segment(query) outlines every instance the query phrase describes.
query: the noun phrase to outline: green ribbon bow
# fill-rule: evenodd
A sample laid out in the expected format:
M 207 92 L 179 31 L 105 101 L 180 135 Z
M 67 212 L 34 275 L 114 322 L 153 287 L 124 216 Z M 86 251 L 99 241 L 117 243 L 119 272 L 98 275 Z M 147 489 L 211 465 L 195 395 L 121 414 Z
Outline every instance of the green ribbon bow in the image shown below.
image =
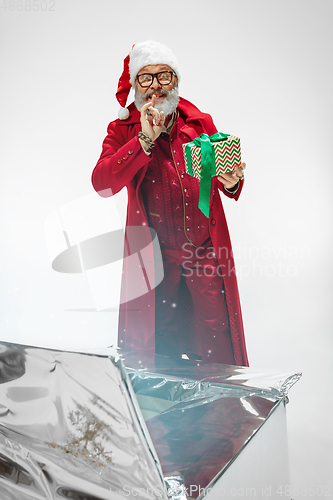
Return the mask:
M 187 162 L 188 173 L 193 176 L 192 160 L 190 148 L 196 146 L 201 148 L 201 162 L 200 183 L 199 202 L 198 207 L 208 219 L 209 215 L 211 182 L 211 177 L 216 176 L 216 167 L 213 143 L 225 140 L 229 137 L 229 134 L 220 133 L 216 133 L 211 136 L 209 136 L 203 132 L 199 137 L 195 138 L 192 142 L 185 144 L 185 150 Z

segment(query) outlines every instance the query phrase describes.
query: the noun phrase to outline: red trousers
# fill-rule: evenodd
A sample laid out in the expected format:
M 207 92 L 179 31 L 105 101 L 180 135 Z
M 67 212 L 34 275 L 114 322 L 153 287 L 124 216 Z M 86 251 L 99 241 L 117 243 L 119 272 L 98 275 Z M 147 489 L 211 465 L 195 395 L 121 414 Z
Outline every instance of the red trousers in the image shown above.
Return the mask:
M 164 278 L 159 286 L 155 290 L 155 352 L 173 357 L 179 357 L 183 354 L 187 354 L 191 358 L 201 359 L 205 362 L 212 363 L 234 364 L 234 358 L 230 336 L 228 316 L 222 275 L 210 240 L 197 249 L 188 244 L 181 250 L 174 250 L 161 247 L 164 267 Z M 193 305 L 192 313 L 181 323 L 178 309 L 181 304 L 182 279 L 184 291 L 184 282 L 192 300 Z M 191 337 L 190 348 L 182 349 L 182 340 L 183 330 L 189 327 L 189 333 Z

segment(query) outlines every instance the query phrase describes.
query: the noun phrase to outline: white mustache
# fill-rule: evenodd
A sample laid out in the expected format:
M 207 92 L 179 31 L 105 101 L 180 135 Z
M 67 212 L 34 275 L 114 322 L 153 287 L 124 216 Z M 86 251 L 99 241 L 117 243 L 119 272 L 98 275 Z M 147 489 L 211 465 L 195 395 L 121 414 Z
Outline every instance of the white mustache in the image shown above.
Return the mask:
M 148 91 L 147 90 L 146 96 L 149 97 L 155 94 L 156 96 L 159 95 L 167 95 L 168 93 L 168 91 L 162 89 L 157 91 L 152 89 Z
M 179 100 L 178 87 L 171 90 L 161 89 L 150 89 L 142 96 L 135 87 L 135 102 L 136 108 L 140 111 L 142 107 L 147 103 L 147 100 L 150 100 L 152 95 L 155 94 L 157 98 L 155 105 L 159 112 L 164 111 L 166 116 L 172 114 L 177 107 Z M 160 96 L 164 96 L 164 99 L 159 99 Z

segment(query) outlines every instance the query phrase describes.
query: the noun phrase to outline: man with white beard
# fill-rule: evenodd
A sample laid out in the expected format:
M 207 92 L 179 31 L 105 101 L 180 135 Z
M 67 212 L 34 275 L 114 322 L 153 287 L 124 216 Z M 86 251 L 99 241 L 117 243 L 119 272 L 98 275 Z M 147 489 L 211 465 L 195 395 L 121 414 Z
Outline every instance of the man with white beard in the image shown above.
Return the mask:
M 248 365 L 237 283 L 229 235 L 219 192 L 237 200 L 243 187 L 245 163 L 224 175 L 212 178 L 209 219 L 198 208 L 200 182 L 185 171 L 182 145 L 191 141 L 202 133 L 211 135 L 217 132 L 210 115 L 201 112 L 192 104 L 179 96 L 178 86 L 180 78 L 178 61 L 168 47 L 158 42 L 148 41 L 134 45 L 124 62 L 124 70 L 119 81 L 116 97 L 122 106 L 118 119 L 109 124 L 101 155 L 92 175 L 92 184 L 102 197 L 117 193 L 125 186 L 128 191 L 127 227 L 148 226 L 156 231 L 160 244 L 164 268 L 164 278 L 155 290 L 121 305 L 119 317 L 118 345 L 127 349 L 150 350 L 178 359 L 185 357 L 210 363 Z M 135 92 L 135 101 L 128 108 L 124 108 L 131 86 Z M 123 287 L 130 287 L 130 277 L 126 273 L 126 259 L 124 259 Z

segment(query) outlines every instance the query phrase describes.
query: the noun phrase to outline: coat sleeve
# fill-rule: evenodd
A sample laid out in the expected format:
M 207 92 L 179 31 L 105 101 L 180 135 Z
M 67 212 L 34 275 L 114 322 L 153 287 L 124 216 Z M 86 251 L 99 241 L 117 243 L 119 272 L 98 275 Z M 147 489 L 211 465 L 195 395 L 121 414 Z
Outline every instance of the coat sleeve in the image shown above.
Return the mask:
M 116 121 L 109 123 L 108 130 L 108 134 L 103 143 L 101 155 L 92 173 L 92 183 L 95 190 L 103 197 L 107 197 L 117 193 L 124 187 L 129 185 L 129 184 L 140 169 L 151 161 L 151 157 L 146 154 L 143 150 L 135 132 L 135 126 L 120 126 Z
M 223 183 L 221 183 L 216 177 L 216 184 L 218 189 L 223 192 L 224 195 L 230 198 L 232 198 L 236 200 L 237 201 L 240 195 L 243 188 L 244 182 L 244 180 L 240 180 L 239 182 L 239 186 L 238 190 L 234 193 L 230 193 L 225 190 L 224 187 Z

